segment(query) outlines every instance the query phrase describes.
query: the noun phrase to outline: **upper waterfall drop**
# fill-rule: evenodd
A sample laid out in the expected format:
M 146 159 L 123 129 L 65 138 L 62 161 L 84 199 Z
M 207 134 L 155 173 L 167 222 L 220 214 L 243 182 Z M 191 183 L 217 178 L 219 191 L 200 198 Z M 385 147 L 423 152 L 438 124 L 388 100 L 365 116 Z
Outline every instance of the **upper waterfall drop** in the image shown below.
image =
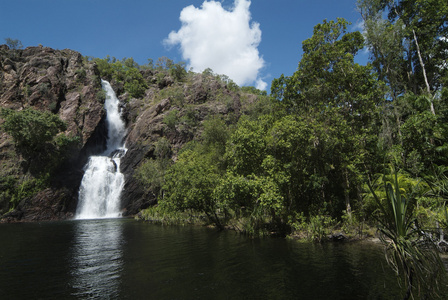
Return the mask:
M 107 147 L 103 154 L 98 156 L 91 156 L 85 167 L 85 173 L 82 179 L 80 188 L 78 205 L 75 218 L 80 219 L 113 218 L 120 216 L 120 198 L 121 192 L 124 186 L 124 176 L 120 171 L 120 158 L 125 154 L 126 150 L 124 143 L 124 139 L 126 134 L 125 124 L 121 117 L 121 113 L 118 99 L 109 82 L 102 80 L 102 87 L 106 94 L 105 108 L 106 112 L 106 121 L 108 134 L 107 139 Z
M 116 150 L 120 149 L 124 149 L 124 145 L 123 141 L 126 134 L 125 124 L 121 118 L 120 102 L 112 88 L 109 82 L 102 80 L 102 87 L 106 94 L 105 108 L 107 113 L 106 120 L 108 131 L 107 147 L 104 154 L 109 155 Z

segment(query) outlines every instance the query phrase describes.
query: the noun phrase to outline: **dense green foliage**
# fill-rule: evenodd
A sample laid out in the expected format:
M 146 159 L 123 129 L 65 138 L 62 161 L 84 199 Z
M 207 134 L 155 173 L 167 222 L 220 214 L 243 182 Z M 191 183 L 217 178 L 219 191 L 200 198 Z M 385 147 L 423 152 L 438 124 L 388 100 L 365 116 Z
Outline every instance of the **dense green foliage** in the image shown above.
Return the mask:
M 76 145 L 78 141 L 77 137 L 71 138 L 59 132 L 66 130 L 66 124 L 56 115 L 49 112 L 41 112 L 32 108 L 28 108 L 21 111 L 16 111 L 8 109 L 2 109 L 0 114 L 4 121 L 1 128 L 10 135 L 11 135 L 19 152 L 27 159 L 33 158 L 34 161 L 46 161 L 47 170 L 56 167 L 65 157 L 69 148 Z
M 143 77 L 138 68 L 139 68 L 138 64 L 131 58 L 124 58 L 120 61 L 115 58 L 110 58 L 109 56 L 104 59 L 94 59 L 99 69 L 101 78 L 111 81 L 112 80 L 123 83 L 125 91 L 129 93 L 133 97 L 139 98 L 143 95 L 147 87 L 148 87 Z
M 162 187 L 165 181 L 165 173 L 168 168 L 171 164 L 170 155 L 171 157 L 171 152 L 170 145 L 167 139 L 161 138 L 156 144 L 154 148 L 155 159 L 149 159 L 144 162 L 137 171 L 135 175 L 138 179 L 147 189 L 146 193 L 152 193 L 157 196 L 162 192 Z
M 9 201 L 9 205 L 10 209 L 16 208 L 19 202 L 29 197 L 34 195 L 38 192 L 47 187 L 49 182 L 48 173 L 42 175 L 37 178 L 32 176 L 27 176 L 19 179 L 14 176 L 10 175 L 0 178 L 0 200 L 5 200 Z
M 47 186 L 50 178 L 57 169 L 70 155 L 70 150 L 77 147 L 79 141 L 78 137 L 69 137 L 62 133 L 66 128 L 66 124 L 56 115 L 49 112 L 43 112 L 29 108 L 20 111 L 16 111 L 9 109 L 2 109 L 0 115 L 4 121 L 0 127 L 13 138 L 16 148 L 22 155 L 26 161 L 24 165 L 26 175 L 22 178 L 18 178 L 9 174 L 0 181 L 0 197 L 11 200 L 11 208 L 15 208 L 19 201 L 36 193 Z
M 157 83 L 162 83 L 166 76 L 170 76 L 174 81 L 182 82 L 185 78 L 188 72 L 185 69 L 185 62 L 175 63 L 171 60 L 165 57 L 158 58 L 155 67 L 151 59 L 148 60 L 148 64 L 139 66 L 132 58 L 124 58 L 118 61 L 115 57 L 111 58 L 108 56 L 103 59 L 95 58 L 94 61 L 99 69 L 101 78 L 123 84 L 124 91 L 128 93 L 131 97 L 138 98 L 142 98 L 147 88 L 149 87 L 148 82 L 143 76 L 143 72 L 148 71 L 157 73 Z
M 227 76 L 214 74 L 210 68 L 197 75 L 186 71 L 184 63 L 175 63 L 165 56 L 140 67 L 132 58 L 118 60 L 114 58 L 94 59 L 101 77 L 114 82 L 120 91 L 139 99 L 169 102 L 169 110 L 156 112 L 163 115 L 162 138 L 153 144 L 147 158 L 138 167 L 135 174 L 147 194 L 157 198 L 158 204 L 141 213 L 145 218 L 167 223 L 204 221 L 220 228 L 229 227 L 251 235 L 280 234 L 299 234 L 310 240 L 321 241 L 327 239 L 333 229 L 348 235 L 364 235 L 366 226 L 378 225 L 390 264 L 402 279 L 405 298 L 418 296 L 433 297 L 435 279 L 441 279 L 440 262 L 435 246 L 448 246 L 443 234 L 448 228 L 448 79 L 448 2 L 436 0 L 358 0 L 358 6 L 364 21 L 364 32 L 349 31 L 349 23 L 343 19 L 322 22 L 314 27 L 313 36 L 302 42 L 303 54 L 294 74 L 273 79 L 270 95 L 253 87 L 239 87 Z M 61 134 L 66 125 L 54 115 L 29 109 L 18 112 L 3 109 L 1 115 L 4 120 L 2 128 L 12 136 L 18 150 L 27 159 L 34 157 L 29 170 L 54 170 L 65 157 L 67 149 L 77 141 Z M 45 185 L 49 172 L 18 181 L 13 175 L 0 179 L 0 197 L 10 197 L 16 203 Z M 366 66 L 355 63 L 355 56 L 365 47 L 369 50 L 370 60 Z M 226 113 L 206 117 L 208 104 L 225 107 Z M 170 148 L 179 140 L 192 140 L 179 150 Z M 9 40 L 11 48 L 21 47 L 15 40 Z
M 3 129 L 12 136 L 19 150 L 28 156 L 36 155 L 46 151 L 43 151 L 54 138 L 58 132 L 66 129 L 65 123 L 60 120 L 58 116 L 47 112 L 41 112 L 30 108 L 19 111 L 2 109 L 1 114 L 5 121 L 2 125 Z
M 324 241 L 333 229 L 352 235 L 366 233 L 364 224 L 378 226 L 389 263 L 402 283 L 404 300 L 412 297 L 435 298 L 439 284 L 445 284 L 446 272 L 437 252 L 448 245 L 444 233 L 448 228 L 447 195 L 448 103 L 448 55 L 447 24 L 448 4 L 433 0 L 398 1 L 360 0 L 359 7 L 365 23 L 365 34 L 347 31 L 348 24 L 343 18 L 316 25 L 312 37 L 303 42 L 303 55 L 294 74 L 273 79 L 270 98 L 252 88 L 239 88 L 229 83 L 229 87 L 238 94 L 251 93 L 258 96 L 257 105 L 250 107 L 236 124 L 216 117 L 203 123 L 201 140 L 186 145 L 174 163 L 164 170 L 163 183 L 158 183 L 158 206 L 146 210 L 143 215 L 148 219 L 170 223 L 178 219 L 198 221 L 198 215 L 221 228 L 227 226 L 251 235 L 278 234 L 299 234 L 309 240 Z M 370 52 L 370 63 L 364 67 L 354 62 L 354 57 L 366 44 Z M 180 122 L 177 109 L 164 116 L 165 124 L 174 131 Z M 145 170 L 143 164 L 139 174 L 157 171 L 155 167 Z M 157 159 L 152 164 L 158 166 Z
M 444 12 L 447 5 L 432 1 L 389 1 L 365 0 L 358 3 L 366 25 L 365 36 L 359 32 L 347 32 L 348 24 L 345 20 L 326 21 L 315 26 L 313 36 L 303 43 L 303 55 L 294 74 L 273 79 L 270 97 L 251 87 L 240 88 L 228 81 L 227 87 L 242 97 L 248 92 L 259 98 L 236 122 L 216 118 L 200 124 L 191 121 L 192 126 L 202 126 L 202 138 L 184 148 L 178 156 L 176 162 L 164 170 L 164 179 L 158 199 L 163 211 L 178 211 L 202 213 L 212 222 L 220 226 L 229 226 L 252 234 L 272 232 L 287 234 L 296 230 L 307 231 L 307 235 L 319 240 L 325 233 L 319 225 L 323 223 L 344 230 L 350 228 L 361 235 L 364 223 L 377 224 L 377 220 L 371 217 L 378 208 L 366 184 L 369 178 L 379 173 L 387 173 L 391 163 L 406 173 L 408 179 L 438 181 L 435 171 L 447 165 L 447 75 L 446 68 L 447 41 L 443 38 L 447 26 L 442 15 L 431 5 Z M 425 190 L 416 197 L 416 217 L 424 226 L 435 226 L 442 215 L 440 196 Z M 165 124 L 172 130 L 178 130 L 183 118 L 176 109 L 164 117 Z M 371 62 L 365 66 L 357 64 L 353 58 L 366 45 L 370 48 Z M 171 68 L 173 62 L 162 60 L 157 63 L 159 69 Z M 185 99 L 176 95 L 172 86 L 170 98 L 183 105 Z M 209 69 L 203 72 L 204 79 L 213 74 Z
M 380 177 L 382 181 L 375 190 L 369 183 L 369 188 L 378 208 L 376 215 L 381 233 L 380 238 L 386 246 L 386 259 L 396 273 L 406 291 L 403 299 L 409 299 L 414 293 L 423 298 L 434 298 L 439 284 L 446 280 L 446 270 L 436 248 L 437 244 L 433 236 L 424 231 L 418 222 L 415 211 L 417 207 L 417 197 L 421 192 L 420 182 L 409 180 L 405 174 L 399 174 L 393 169 L 391 174 Z
M 447 246 L 443 231 L 448 229 L 446 202 L 448 154 L 448 77 L 447 2 L 432 0 L 394 1 L 378 0 L 359 0 L 358 4 L 365 26 L 365 33 L 347 31 L 349 23 L 342 19 L 316 24 L 312 37 L 303 42 L 303 55 L 294 74 L 273 79 L 270 97 L 250 87 L 240 88 L 229 82 L 227 87 L 242 96 L 248 92 L 259 98 L 236 122 L 214 118 L 201 125 L 202 138 L 189 144 L 179 153 L 176 161 L 165 169 L 157 206 L 144 212 L 151 219 L 172 215 L 170 220 L 200 215 L 219 227 L 229 226 L 252 235 L 277 234 L 300 234 L 307 239 L 323 241 L 333 229 L 354 235 L 366 234 L 364 224 L 378 225 L 386 247 L 388 261 L 402 280 L 404 297 L 433 297 L 436 290 L 435 282 L 443 278 L 444 272 L 435 246 Z M 174 110 L 165 116 L 164 123 L 175 131 L 181 122 L 179 111 Z M 370 61 L 365 67 L 356 63 L 354 58 L 365 45 L 370 52 Z M 209 76 L 213 72 L 205 70 L 203 76 Z M 141 173 L 149 172 L 142 166 Z

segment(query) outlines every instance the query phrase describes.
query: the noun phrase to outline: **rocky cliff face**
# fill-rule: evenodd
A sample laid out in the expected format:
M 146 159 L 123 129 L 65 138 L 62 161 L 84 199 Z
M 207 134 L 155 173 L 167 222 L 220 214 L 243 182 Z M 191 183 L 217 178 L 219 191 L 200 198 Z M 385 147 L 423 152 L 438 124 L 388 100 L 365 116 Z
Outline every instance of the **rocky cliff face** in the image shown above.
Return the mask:
M 157 74 L 146 73 L 145 77 L 149 85 L 145 95 L 142 99 L 128 99 L 125 111 L 128 121 L 128 133 L 126 144 L 128 151 L 126 155 L 122 160 L 122 170 L 126 177 L 126 181 L 122 199 L 125 210 L 124 214 L 136 214 L 139 210 L 155 203 L 156 199 L 151 191 L 147 192 L 143 191 L 140 184 L 134 175 L 136 169 L 146 159 L 155 158 L 154 152 L 156 143 L 162 138 L 167 139 L 170 145 L 172 156 L 172 160 L 176 160 L 178 151 L 188 142 L 196 139 L 200 139 L 202 122 L 212 116 L 216 115 L 237 120 L 241 110 L 240 96 L 227 88 L 226 84 L 215 79 L 199 74 L 190 75 L 188 80 L 177 82 L 168 76 L 157 82 L 154 78 Z M 171 123 L 167 120 L 171 116 Z
M 63 218 L 71 216 L 76 206 L 77 192 L 82 174 L 82 165 L 86 160 L 87 155 L 96 148 L 101 148 L 104 141 L 104 126 L 101 126 L 104 115 L 103 105 L 104 99 L 98 96 L 101 89 L 99 74 L 95 64 L 85 61 L 79 52 L 68 50 L 56 50 L 44 47 L 30 47 L 23 50 L 11 50 L 4 45 L 0 47 L 0 107 L 20 110 L 30 107 L 42 111 L 49 111 L 58 115 L 68 125 L 65 133 L 69 136 L 78 136 L 80 141 L 79 148 L 73 151 L 71 159 L 55 178 L 49 187 L 26 199 L 22 199 L 15 211 L 10 213 L 6 218 L 31 220 Z M 16 151 L 12 138 L 1 130 L 0 141 L 0 162 L 1 166 L 0 177 L 16 179 L 18 187 L 33 176 L 26 169 L 26 163 L 21 155 Z M 0 215 L 11 209 L 9 204 L 11 195 L 5 192 L 5 188 L 0 187 Z
M 11 195 L 5 192 L 5 186 L 0 183 L 0 217 L 3 221 L 64 219 L 72 217 L 76 209 L 79 186 L 83 175 L 83 167 L 90 155 L 104 150 L 106 137 L 104 102 L 104 95 L 101 91 L 100 73 L 96 64 L 82 57 L 82 55 L 72 50 L 55 50 L 43 47 L 30 47 L 23 50 L 11 50 L 4 45 L 0 47 L 0 107 L 21 110 L 28 107 L 57 114 L 67 125 L 66 135 L 79 137 L 79 147 L 71 150 L 71 156 L 53 177 L 50 186 L 22 199 L 15 209 L 9 212 Z M 148 89 L 140 99 L 133 98 L 125 91 L 123 82 L 108 78 L 122 103 L 128 131 L 126 142 L 127 152 L 120 164 L 126 180 L 125 187 L 122 196 L 123 215 L 132 215 L 154 203 L 156 199 L 151 191 L 144 191 L 134 175 L 135 171 L 145 159 L 153 158 L 155 145 L 162 137 L 169 141 L 172 159 L 176 159 L 178 152 L 186 142 L 196 139 L 200 139 L 202 122 L 213 115 L 220 115 L 229 123 L 235 122 L 244 110 L 239 93 L 230 90 L 225 81 L 208 74 L 190 74 L 181 80 L 173 78 L 167 70 L 144 69 L 140 70 Z M 15 148 L 12 137 L 0 130 L 0 177 L 17 179 L 17 186 L 34 176 L 26 170 L 26 161 Z M 246 95 L 246 103 L 254 102 L 256 98 Z

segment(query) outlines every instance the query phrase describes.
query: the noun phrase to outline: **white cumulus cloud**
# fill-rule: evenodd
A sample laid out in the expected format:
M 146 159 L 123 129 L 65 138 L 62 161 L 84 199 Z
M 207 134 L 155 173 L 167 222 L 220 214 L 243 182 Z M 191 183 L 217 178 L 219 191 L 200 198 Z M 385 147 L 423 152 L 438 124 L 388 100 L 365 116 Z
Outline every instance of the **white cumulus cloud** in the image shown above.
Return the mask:
M 261 79 L 258 79 L 257 78 L 256 83 L 255 87 L 260 90 L 265 90 L 267 87 L 267 83 Z
M 172 31 L 164 41 L 166 45 L 172 46 L 179 45 L 183 57 L 194 71 L 201 72 L 210 67 L 214 73 L 228 75 L 237 85 L 243 85 L 256 83 L 258 87 L 266 88 L 266 84 L 262 79 L 258 78 L 259 72 L 265 63 L 257 48 L 261 40 L 261 32 L 259 23 L 251 22 L 251 15 L 249 9 L 251 2 L 247 0 L 235 0 L 233 7 L 229 10 L 224 9 L 219 1 L 204 1 L 201 7 L 197 8 L 192 5 L 186 7 L 181 11 L 180 18 L 182 25 L 178 31 Z

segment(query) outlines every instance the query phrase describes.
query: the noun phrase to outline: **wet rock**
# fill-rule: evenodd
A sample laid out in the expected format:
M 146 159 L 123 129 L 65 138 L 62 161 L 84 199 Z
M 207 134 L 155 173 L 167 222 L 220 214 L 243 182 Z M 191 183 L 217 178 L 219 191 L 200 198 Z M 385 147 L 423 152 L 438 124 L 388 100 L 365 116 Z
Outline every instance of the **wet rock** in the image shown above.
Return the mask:
M 343 233 L 339 232 L 340 233 L 334 233 L 330 235 L 329 239 L 332 241 L 337 242 L 341 242 L 347 240 L 347 238 Z

